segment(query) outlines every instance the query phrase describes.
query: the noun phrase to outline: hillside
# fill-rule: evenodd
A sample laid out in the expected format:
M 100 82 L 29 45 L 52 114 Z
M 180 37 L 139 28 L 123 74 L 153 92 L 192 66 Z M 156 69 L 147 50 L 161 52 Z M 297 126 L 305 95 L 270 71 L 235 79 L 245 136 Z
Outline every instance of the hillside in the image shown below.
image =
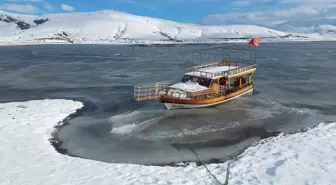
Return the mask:
M 287 22 L 271 27 L 274 29 L 289 32 L 304 34 L 311 34 L 326 35 L 330 37 L 336 37 L 336 19 L 318 19 L 316 20 L 312 20 L 292 21 Z
M 266 39 L 288 39 L 287 33 L 263 27 L 251 25 L 208 26 L 204 26 L 192 24 L 187 24 L 154 18 L 133 15 L 116 11 L 106 10 L 104 11 L 77 13 L 49 14 L 41 16 L 22 15 L 3 12 L 0 11 L 0 42 L 24 42 L 39 43 L 43 42 L 74 43 L 128 43 L 183 42 L 201 42 L 224 41 L 244 39 L 248 39 L 252 37 L 261 37 Z

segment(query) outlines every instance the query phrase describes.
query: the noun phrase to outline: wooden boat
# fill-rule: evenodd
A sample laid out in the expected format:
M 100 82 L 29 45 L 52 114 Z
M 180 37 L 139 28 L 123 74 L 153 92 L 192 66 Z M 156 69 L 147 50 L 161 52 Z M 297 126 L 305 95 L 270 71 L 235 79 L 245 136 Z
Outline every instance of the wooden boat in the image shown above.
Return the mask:
M 223 59 L 219 61 L 205 64 L 193 66 L 190 68 L 185 69 L 184 77 L 182 78 L 181 82 L 175 83 L 160 82 L 150 85 L 141 85 L 135 86 L 134 96 L 136 101 L 151 100 L 156 100 L 164 103 L 167 109 L 183 109 L 190 108 L 209 107 L 224 103 L 244 95 L 253 93 L 254 84 L 252 78 L 253 75 L 256 71 L 256 64 L 248 60 Z

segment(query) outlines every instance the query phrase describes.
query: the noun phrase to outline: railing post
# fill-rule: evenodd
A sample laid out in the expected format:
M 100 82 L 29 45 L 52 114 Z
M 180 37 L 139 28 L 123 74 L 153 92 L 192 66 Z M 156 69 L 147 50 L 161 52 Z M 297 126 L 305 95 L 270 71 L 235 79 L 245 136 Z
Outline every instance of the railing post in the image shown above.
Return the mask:
M 145 95 L 145 97 L 149 98 L 147 94 L 147 90 L 145 89 L 147 89 L 147 85 L 145 85 L 144 87 L 145 91 L 144 89 Z
M 156 83 L 156 85 L 155 89 L 156 87 L 155 92 L 155 99 L 157 99 L 159 95 L 159 86 L 160 88 L 159 83 Z

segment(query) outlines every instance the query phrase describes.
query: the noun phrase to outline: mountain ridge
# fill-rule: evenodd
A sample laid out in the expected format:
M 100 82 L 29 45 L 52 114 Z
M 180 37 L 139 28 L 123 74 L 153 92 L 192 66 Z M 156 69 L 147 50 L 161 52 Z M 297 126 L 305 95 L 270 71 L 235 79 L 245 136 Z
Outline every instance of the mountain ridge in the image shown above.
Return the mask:
M 217 42 L 243 40 L 255 37 L 259 37 L 270 40 L 297 39 L 308 38 L 291 35 L 285 32 L 255 25 L 233 25 L 207 26 L 187 23 L 183 23 L 145 16 L 140 16 L 114 10 L 102 10 L 93 12 L 80 12 L 52 14 L 46 14 L 41 16 L 17 14 L 0 11 L 0 41 L 7 42 L 58 43 L 74 43 L 78 44 L 93 43 L 124 43 L 128 44 L 141 43 L 158 43 L 162 42 L 167 43 L 204 42 Z
M 325 18 L 321 19 L 310 20 L 294 21 L 289 21 L 272 27 L 272 29 L 277 29 L 275 30 L 290 32 L 297 33 L 312 34 L 314 33 L 323 35 L 333 33 L 334 33 L 336 37 L 336 19 L 332 18 Z

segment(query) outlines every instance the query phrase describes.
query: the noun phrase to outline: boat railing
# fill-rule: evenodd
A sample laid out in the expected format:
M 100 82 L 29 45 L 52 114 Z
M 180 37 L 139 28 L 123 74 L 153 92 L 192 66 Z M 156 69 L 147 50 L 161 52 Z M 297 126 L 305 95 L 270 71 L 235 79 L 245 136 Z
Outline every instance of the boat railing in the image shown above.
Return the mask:
M 232 93 L 242 89 L 250 85 L 253 85 L 253 81 L 249 82 L 248 82 L 244 84 L 239 87 L 234 87 L 227 90 L 227 93 Z
M 159 82 L 151 84 L 138 85 L 134 87 L 134 97 L 136 101 L 149 100 L 159 100 L 161 96 L 166 96 L 170 98 L 182 100 L 181 99 L 187 100 L 185 99 L 191 99 L 193 96 L 203 94 L 207 92 L 213 92 L 213 90 L 211 89 L 203 91 L 195 92 L 190 92 L 176 88 L 169 86 L 173 84 L 172 83 L 166 82 Z
M 234 76 L 238 74 L 243 73 L 252 69 L 256 68 L 256 65 L 254 64 L 252 65 L 246 66 L 237 68 L 224 71 L 221 71 L 213 73 L 209 72 L 201 71 L 197 71 L 199 72 L 201 77 L 212 78 L 218 77 L 221 76 L 227 77 Z
M 220 61 L 222 62 L 211 63 L 203 65 L 194 66 L 191 68 L 184 69 L 186 73 L 191 73 L 198 72 L 201 77 L 210 78 L 214 78 L 219 76 L 230 77 L 228 76 L 233 76 L 240 73 L 251 70 L 251 69 L 256 68 L 256 65 L 254 64 L 250 64 L 245 62 L 247 61 L 240 61 L 224 60 Z M 211 67 L 216 67 L 219 66 L 234 66 L 239 68 L 216 72 L 215 73 L 204 71 L 204 69 L 213 68 Z
M 169 82 L 155 82 L 157 83 L 150 84 L 138 85 L 134 87 L 134 97 L 136 101 L 149 100 L 158 100 L 160 96 L 160 93 L 165 93 L 171 83 Z
M 249 61 L 243 60 L 237 60 L 226 59 L 216 62 L 204 64 L 194 66 L 190 68 L 185 69 L 186 74 L 187 73 L 195 71 L 200 71 L 198 70 L 205 69 L 220 66 L 229 66 L 242 67 L 250 65 Z
M 225 76 L 229 76 L 228 77 L 237 75 L 238 74 L 243 73 L 245 72 L 256 68 L 256 66 L 257 65 L 253 64 L 251 65 L 250 65 L 234 69 L 227 71 L 226 70 Z M 217 75 L 218 76 L 222 75 L 220 74 L 221 75 Z M 216 76 L 216 75 L 214 76 L 215 78 Z
M 197 101 L 210 99 L 213 98 L 227 95 L 231 93 L 233 93 L 242 89 L 248 86 L 253 84 L 253 82 L 248 82 L 238 87 L 234 87 L 227 90 L 224 85 L 219 87 L 219 91 L 217 91 L 213 88 L 210 88 L 206 90 L 195 92 L 189 92 L 177 91 L 173 96 L 170 94 L 163 95 L 170 99 L 172 100 L 176 100 L 177 102 L 180 100 L 184 100 L 188 99 L 189 100 L 193 100 Z
M 204 100 L 213 98 L 219 95 L 217 94 L 215 89 L 211 88 L 207 89 L 209 90 L 201 91 L 196 93 L 192 93 L 190 94 L 190 98 L 193 100 Z
M 175 101 L 184 100 L 198 100 L 207 99 L 215 97 L 216 93 L 216 92 L 213 88 L 209 88 L 209 89 L 201 91 L 193 92 L 187 92 L 182 90 L 178 90 L 175 92 L 170 93 L 168 92 L 165 96 L 170 99 L 177 100 Z
M 196 71 L 199 72 L 201 77 L 210 78 L 214 77 L 213 76 L 213 73 L 204 71 Z
M 162 95 L 165 96 L 166 96 L 172 99 L 185 100 L 190 99 L 189 94 L 187 91 L 171 87 L 167 87 L 169 88 L 167 89 L 165 94 Z

